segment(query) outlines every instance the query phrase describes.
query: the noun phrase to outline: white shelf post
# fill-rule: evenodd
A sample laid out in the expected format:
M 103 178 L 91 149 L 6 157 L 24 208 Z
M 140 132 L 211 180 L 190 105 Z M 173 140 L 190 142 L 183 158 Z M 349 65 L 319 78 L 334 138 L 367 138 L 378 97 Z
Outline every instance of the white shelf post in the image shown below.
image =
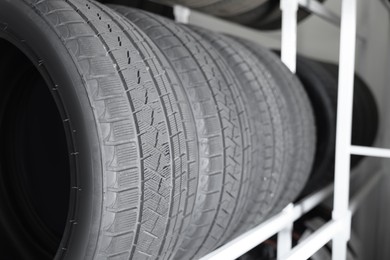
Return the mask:
M 280 8 L 282 12 L 282 27 L 281 31 L 282 35 L 281 48 L 281 59 L 288 68 L 294 73 L 296 72 L 296 67 L 297 45 L 297 14 L 299 6 L 298 0 L 280 0 Z
M 336 148 L 335 173 L 335 180 L 333 220 L 343 222 L 343 228 L 338 235 L 333 238 L 332 260 L 342 260 L 347 258 L 347 243 L 350 237 L 351 221 L 351 214 L 349 210 L 349 193 L 350 171 L 351 144 L 352 122 L 353 98 L 354 73 L 355 63 L 356 35 L 356 0 L 342 0 L 342 7 L 341 24 L 340 47 L 338 100 L 337 119 Z
M 280 0 L 280 8 L 282 12 L 282 32 L 281 59 L 288 68 L 294 73 L 296 72 L 297 43 L 297 14 L 299 7 L 298 0 Z M 277 247 L 277 258 L 281 259 L 291 251 L 292 245 L 293 221 L 284 227 L 278 234 Z M 287 206 L 284 210 L 285 214 L 293 212 L 293 204 Z
M 175 19 L 175 21 L 179 23 L 187 24 L 189 23 L 189 19 L 190 17 L 191 11 L 189 8 L 182 6 L 178 5 L 174 5 L 173 8 L 174 15 Z
M 280 260 L 284 259 L 285 255 L 286 255 L 291 251 L 293 244 L 292 246 L 293 225 L 293 221 L 292 221 L 286 225 L 278 234 L 277 243 L 277 259 Z M 294 206 L 293 204 L 289 204 L 283 211 L 284 214 L 287 214 L 292 215 L 294 211 Z

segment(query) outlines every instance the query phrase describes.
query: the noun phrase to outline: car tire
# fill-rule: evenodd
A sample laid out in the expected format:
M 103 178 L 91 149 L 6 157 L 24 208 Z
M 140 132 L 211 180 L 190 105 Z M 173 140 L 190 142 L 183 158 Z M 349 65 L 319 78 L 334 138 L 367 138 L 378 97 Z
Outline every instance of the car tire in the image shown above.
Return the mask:
M 16 73 L 23 69 L 35 70 L 34 75 L 40 76 L 56 102 L 54 109 L 58 109 L 68 145 L 66 152 L 70 159 L 69 187 L 69 206 L 65 204 L 64 230 L 51 247 L 49 241 L 45 225 L 35 233 L 35 226 L 45 222 L 34 217 L 40 211 L 14 203 L 21 200 L 31 205 L 27 195 L 19 199 L 9 175 L 20 175 L 17 166 L 23 162 L 17 157 L 21 147 L 13 148 L 21 137 L 9 130 L 6 118 L 14 120 L 7 111 L 16 105 L 5 98 L 13 95 L 1 95 L 2 103 L 1 131 L 10 135 L 2 135 L 2 144 L 16 151 L 8 153 L 3 147 L 1 155 L 1 224 L 7 229 L 6 238 L 13 242 L 20 253 L 35 259 L 51 259 L 55 257 L 63 259 L 128 259 L 159 258 L 162 251 L 177 241 L 176 226 L 186 225 L 185 209 L 193 207 L 194 201 L 189 198 L 191 189 L 197 180 L 199 162 L 197 144 L 194 138 L 195 120 L 192 116 L 190 105 L 175 73 L 169 69 L 169 64 L 157 47 L 136 27 L 108 8 L 93 1 L 75 0 L 62 1 L 50 0 L 26 0 L 22 1 L 1 1 L 0 6 L 0 36 L 3 55 L 2 66 L 8 67 L 11 74 L 5 75 L 2 71 L 0 76 L 10 82 L 21 76 Z M 50 198 L 53 185 L 46 176 L 34 171 L 34 177 L 41 180 L 38 186 L 45 196 Z M 23 89 L 30 85 L 17 83 L 5 85 L 11 93 L 17 86 Z M 41 157 L 42 169 L 50 162 Z M 45 217 L 56 217 L 55 212 L 51 210 Z M 36 145 L 34 153 L 40 154 L 40 145 Z M 41 207 L 50 209 L 51 205 L 37 205 Z M 24 57 L 21 64 L 16 57 Z M 54 168 L 51 173 L 61 170 Z
M 185 232 L 185 238 L 175 255 L 175 259 L 196 259 L 213 250 L 223 242 L 223 238 L 230 234 L 239 221 L 250 181 L 250 170 L 253 164 L 251 154 L 252 150 L 257 148 L 250 143 L 250 136 L 249 119 L 245 108 L 246 100 L 237 87 L 237 82 L 230 71 L 210 45 L 194 32 L 188 28 L 156 15 L 125 7 L 111 6 L 117 11 L 141 28 L 156 44 L 166 56 L 182 81 L 193 108 L 197 124 L 198 141 L 200 145 L 200 154 L 201 166 L 199 172 L 200 183 L 198 187 L 195 205 L 189 227 Z
M 307 195 L 325 186 L 333 181 L 334 177 L 335 150 L 336 134 L 337 102 L 338 76 L 338 65 L 320 62 L 299 56 L 297 62 L 297 75 L 301 80 L 310 98 L 314 110 L 317 126 L 317 146 L 314 164 L 310 179 L 300 197 Z M 378 128 L 378 111 L 375 99 L 367 84 L 359 77 L 355 74 L 355 82 L 353 103 L 352 144 L 367 146 L 371 146 L 375 140 Z M 351 168 L 355 168 L 364 157 L 358 156 L 352 156 L 351 161 Z
M 247 103 L 248 109 L 251 113 L 251 121 L 257 126 L 253 131 L 258 134 L 254 137 L 269 142 L 262 146 L 266 155 L 260 155 L 253 154 L 254 158 L 266 158 L 266 164 L 261 170 L 255 168 L 251 180 L 251 192 L 248 198 L 247 206 L 244 213 L 245 217 L 236 231 L 235 236 L 261 223 L 271 212 L 279 202 L 286 190 L 293 187 L 288 183 L 291 177 L 291 168 L 298 170 L 293 149 L 297 149 L 296 154 L 300 156 L 302 147 L 298 144 L 301 140 L 296 138 L 298 133 L 293 122 L 291 110 L 295 112 L 295 108 L 289 108 L 290 103 L 289 97 L 284 96 L 285 92 L 281 90 L 269 69 L 269 64 L 256 56 L 256 52 L 249 48 L 250 44 L 246 45 L 236 39 L 203 29 L 192 27 L 217 49 L 228 64 L 241 84 L 241 91 L 246 95 L 249 102 Z M 272 129 L 265 128 L 268 124 Z M 290 197 L 290 202 L 295 198 Z M 306 173 L 311 169 L 305 169 Z M 299 194 L 299 189 L 295 195 Z M 269 178 L 273 181 L 268 182 Z

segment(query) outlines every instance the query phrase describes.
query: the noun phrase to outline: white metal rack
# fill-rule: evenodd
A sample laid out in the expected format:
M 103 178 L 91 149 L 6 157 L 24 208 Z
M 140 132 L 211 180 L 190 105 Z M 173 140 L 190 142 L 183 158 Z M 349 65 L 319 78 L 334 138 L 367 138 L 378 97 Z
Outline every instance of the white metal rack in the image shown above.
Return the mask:
M 280 0 L 282 13 L 282 42 L 281 46 L 282 60 L 295 74 L 296 67 L 297 45 L 297 14 L 299 7 L 303 7 L 327 21 L 341 27 L 340 38 L 338 103 L 336 145 L 335 179 L 333 184 L 311 195 L 294 205 L 289 205 L 280 213 L 202 258 L 202 260 L 234 260 L 274 235 L 278 235 L 277 253 L 278 259 L 299 260 L 309 258 L 325 245 L 332 240 L 332 260 L 339 260 L 346 259 L 347 253 L 347 243 L 350 238 L 351 224 L 351 218 L 363 200 L 377 184 L 383 175 L 383 171 L 374 174 L 370 181 L 366 182 L 351 200 L 349 196 L 350 178 L 355 178 L 350 173 L 350 155 L 357 155 L 390 158 L 390 149 L 355 146 L 351 145 L 354 71 L 355 67 L 356 38 L 363 39 L 361 35 L 356 32 L 357 16 L 356 9 L 358 0 L 342 0 L 341 17 L 328 10 L 320 3 L 315 0 Z M 329 197 L 333 192 L 333 209 L 332 220 L 327 223 L 295 247 L 292 249 L 292 227 L 294 222 Z M 174 12 L 177 22 L 188 23 L 191 11 L 187 8 L 175 5 Z

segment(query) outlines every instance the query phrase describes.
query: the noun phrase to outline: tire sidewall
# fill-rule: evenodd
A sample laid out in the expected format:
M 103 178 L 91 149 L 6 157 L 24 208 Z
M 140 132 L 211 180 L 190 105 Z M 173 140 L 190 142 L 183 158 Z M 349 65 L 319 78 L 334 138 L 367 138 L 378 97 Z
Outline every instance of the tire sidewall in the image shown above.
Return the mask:
M 64 235 L 55 259 L 89 259 L 93 257 L 97 243 L 101 222 L 102 203 L 103 197 L 103 172 L 101 148 L 101 140 L 98 129 L 96 115 L 89 99 L 90 95 L 87 90 L 86 85 L 71 55 L 54 30 L 33 8 L 23 1 L 0 1 L 0 37 L 12 43 L 25 53 L 42 75 L 50 88 L 55 89 L 58 97 L 56 101 L 63 118 L 67 123 L 66 129 L 73 170 L 71 184 L 72 185 L 68 219 Z

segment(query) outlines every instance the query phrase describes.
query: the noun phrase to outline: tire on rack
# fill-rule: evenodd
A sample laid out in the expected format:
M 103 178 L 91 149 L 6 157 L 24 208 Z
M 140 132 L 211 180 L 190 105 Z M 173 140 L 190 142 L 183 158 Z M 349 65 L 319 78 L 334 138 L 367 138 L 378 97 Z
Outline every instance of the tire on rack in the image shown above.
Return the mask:
M 167 17 L 172 19 L 174 18 L 173 9 L 171 6 L 164 4 L 156 2 L 158 1 L 142 0 L 96 0 L 106 5 L 122 5 L 134 8 L 136 8 L 140 9 Z
M 251 121 L 257 124 L 255 138 L 267 139 L 268 145 L 264 146 L 269 151 L 260 151 L 265 152 L 266 163 L 264 169 L 254 169 L 253 176 L 251 180 L 251 190 L 242 222 L 234 234 L 237 235 L 257 225 L 274 210 L 275 206 L 290 202 L 298 195 L 305 182 L 310 171 L 312 153 L 314 140 L 314 125 L 308 102 L 304 113 L 299 114 L 298 110 L 302 110 L 302 102 L 298 101 L 297 91 L 288 88 L 282 89 L 279 85 L 282 81 L 274 78 L 269 66 L 275 66 L 259 57 L 263 56 L 268 57 L 273 54 L 263 49 L 243 40 L 238 40 L 198 28 L 193 28 L 206 39 L 219 51 L 236 75 L 241 84 L 241 91 L 247 96 L 248 108 L 251 113 Z M 270 122 L 271 130 L 273 139 L 267 137 L 269 129 L 263 128 Z M 300 182 L 290 185 L 298 176 L 301 176 Z M 275 70 L 278 77 L 281 69 L 277 66 Z M 308 135 L 302 139 L 303 132 Z M 271 183 L 263 180 L 272 179 Z M 294 170 L 297 176 L 291 175 Z M 260 156 L 254 155 L 254 160 Z M 297 120 L 300 124 L 296 124 L 294 120 Z
M 337 83 L 333 77 L 319 64 L 301 56 L 297 56 L 297 74 L 303 85 L 313 107 L 317 129 L 317 142 L 314 162 L 310 178 L 303 192 L 305 195 L 319 188 L 323 185 L 331 181 L 334 167 L 334 161 L 335 141 L 337 94 L 334 89 Z
M 208 14 L 219 17 L 226 18 L 239 15 L 253 10 L 263 11 L 267 11 L 271 1 L 267 0 L 206 0 L 158 0 L 159 2 L 171 4 L 176 4 L 189 7 Z
M 368 85 L 359 75 L 355 74 L 354 81 L 353 115 L 352 143 L 354 145 L 367 146 L 371 146 L 374 144 L 377 134 L 379 126 L 379 113 L 376 101 L 374 96 Z M 336 64 L 326 63 L 320 63 L 331 75 L 337 82 L 338 76 L 339 68 Z M 353 155 L 351 158 L 351 168 L 356 168 L 364 157 L 365 156 L 359 156 Z
M 190 226 L 186 233 L 186 237 L 174 259 L 197 259 L 219 246 L 229 237 L 240 222 L 246 207 L 250 184 L 253 180 L 253 173 L 258 174 L 263 167 L 265 156 L 273 157 L 275 147 L 269 145 L 268 150 L 269 154 L 263 153 L 266 149 L 262 149 L 265 145 L 266 138 L 254 141 L 255 136 L 260 135 L 253 127 L 255 123 L 249 116 L 249 109 L 246 105 L 248 97 L 242 93 L 232 71 L 210 44 L 191 29 L 155 15 L 123 7 L 114 7 L 114 9 L 142 28 L 147 35 L 152 38 L 171 62 L 186 88 L 187 93 L 193 106 L 199 134 L 201 166 L 199 174 L 200 183 L 196 200 L 196 204 Z M 269 134 L 269 138 L 273 139 L 273 133 L 270 128 L 271 121 L 264 120 L 265 125 L 255 129 L 260 131 L 264 130 Z M 265 110 L 263 114 L 269 115 L 269 111 Z
M 303 86 L 299 80 L 282 62 L 279 57 L 269 50 L 253 42 L 242 39 L 238 40 L 261 62 L 262 62 L 275 82 L 286 101 L 293 130 L 293 149 L 294 157 L 292 166 L 289 169 L 291 172 L 283 193 L 269 215 L 269 217 L 279 212 L 287 205 L 295 200 L 302 191 L 306 184 L 312 171 L 314 160 L 314 156 L 316 148 L 316 124 L 314 116 L 314 112 L 308 96 Z
M 261 30 L 279 30 L 281 27 L 282 14 L 280 10 L 280 5 L 279 1 L 269 0 L 193 0 L 159 0 L 159 2 L 169 4 L 176 4 L 186 6 L 205 13 L 225 19 L 229 21 L 237 23 Z M 310 12 L 300 8 L 298 11 L 298 22 L 302 21 L 310 15 Z M 324 0 L 320 0 L 322 3 Z
M 335 146 L 336 134 L 337 98 L 337 91 L 338 67 L 333 64 L 323 63 L 299 56 L 297 60 L 297 74 L 303 84 L 313 106 L 317 125 L 317 146 L 315 160 L 310 179 L 301 195 L 301 197 L 309 194 L 325 186 L 333 181 L 334 175 Z M 356 75 L 355 78 L 355 86 L 353 106 L 353 124 L 352 143 L 360 145 L 368 146 L 372 145 L 375 139 L 378 127 L 378 111 L 374 97 L 367 85 Z M 351 168 L 356 167 L 363 157 L 353 156 L 351 162 Z
M 0 215 L 1 235 L 11 246 L 2 250 L 2 255 L 9 259 L 138 259 L 164 259 L 161 254 L 182 237 L 175 228 L 187 224 L 185 209 L 191 210 L 195 206 L 190 193 L 197 182 L 199 160 L 194 121 L 189 102 L 177 77 L 162 53 L 140 30 L 108 8 L 90 0 L 22 0 L 24 1 L 0 1 L 0 50 L 2 54 L 0 77 L 1 83 L 0 106 Z
M 256 8 L 249 10 L 246 12 L 234 15 L 227 18 L 230 21 L 244 25 L 253 28 L 260 30 L 266 31 L 271 30 L 280 30 L 282 25 L 282 13 L 280 9 L 280 2 L 278 1 L 269 0 L 264 3 Z M 299 8 L 297 15 L 297 19 L 299 23 L 300 22 L 307 18 L 311 13 L 303 8 Z M 319 2 L 323 2 L 326 0 L 319 0 Z

